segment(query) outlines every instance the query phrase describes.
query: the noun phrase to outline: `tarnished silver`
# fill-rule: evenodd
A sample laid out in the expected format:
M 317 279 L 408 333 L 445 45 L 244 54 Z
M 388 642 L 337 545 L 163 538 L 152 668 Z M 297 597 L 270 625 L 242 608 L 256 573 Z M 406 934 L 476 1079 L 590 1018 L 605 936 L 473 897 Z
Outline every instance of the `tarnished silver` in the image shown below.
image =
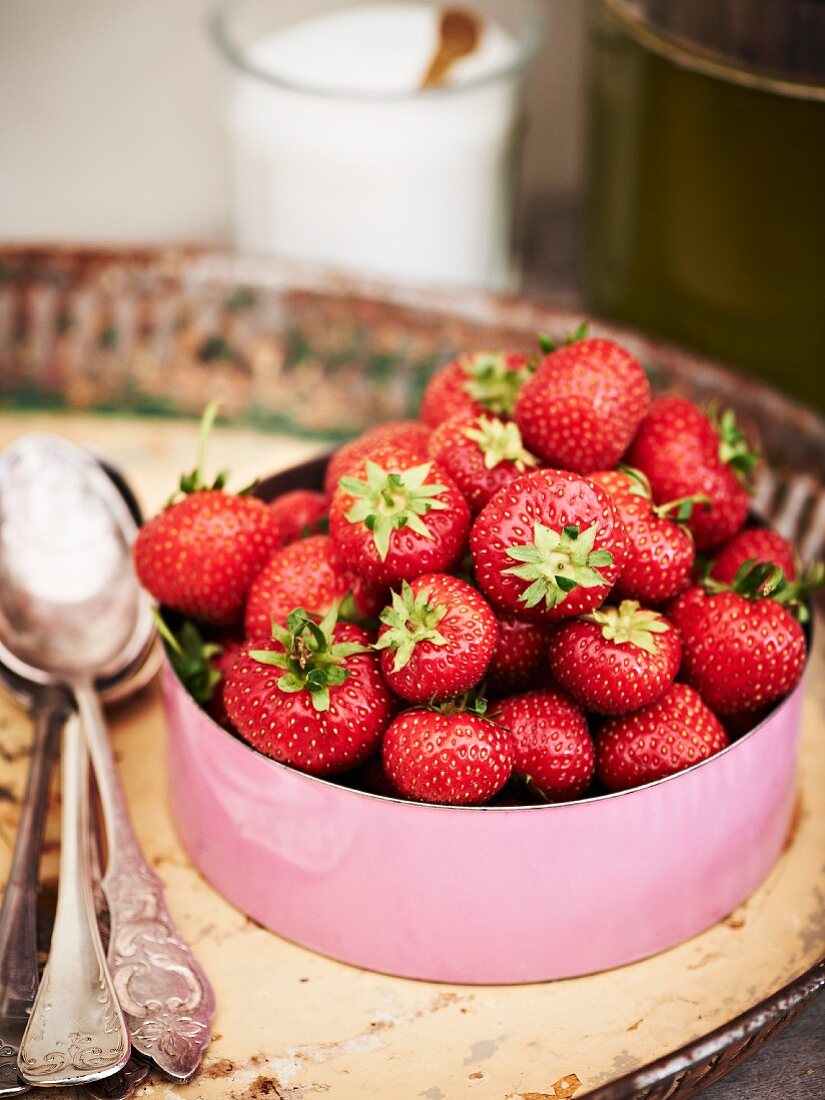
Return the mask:
M 129 1060 L 130 1044 L 127 1029 L 107 967 L 96 919 L 90 881 L 89 812 L 89 781 L 87 749 L 75 714 L 64 725 L 61 768 L 62 787 L 60 867 L 60 883 L 50 954 L 19 1049 L 18 1070 L 27 1083 L 44 1086 L 68 1086 L 94 1082 L 121 1070 Z
M 30 712 L 34 729 L 26 787 L 22 800 L 11 867 L 0 907 L 0 1097 L 15 1096 L 31 1088 L 19 1075 L 17 1065 L 19 1047 L 36 993 L 38 980 L 36 930 L 37 873 L 50 778 L 61 728 L 72 707 L 66 690 L 51 687 L 43 688 L 22 679 L 0 663 L 0 681 L 5 691 Z M 146 685 L 159 668 L 161 649 L 158 638 L 153 639 L 134 665 L 115 678 L 98 684 L 102 699 L 109 704 L 128 697 Z M 148 1065 L 131 1060 L 121 1072 L 91 1087 L 109 1100 L 125 1100 L 148 1075 Z M 97 458 L 122 495 L 129 490 L 121 474 Z M 99 853 L 95 847 L 92 862 L 93 886 L 99 891 Z M 140 515 L 134 500 L 130 507 L 131 514 Z M 101 914 L 95 898 L 99 922 Z
M 129 1100 L 148 1076 L 150 1071 L 150 1063 L 139 1060 L 133 1056 L 129 1060 L 124 1068 L 112 1076 L 95 1083 L 85 1085 L 88 1094 L 101 1100 Z
M 173 923 L 165 904 L 161 881 L 145 860 L 134 833 L 96 694 L 90 686 L 75 682 L 73 688 L 93 758 L 103 810 L 109 854 L 102 886 L 109 908 L 110 934 L 107 956 L 116 991 L 128 1023 L 133 1045 L 170 1075 L 182 1080 L 192 1076 L 211 1037 L 211 1021 L 214 1014 L 214 996 L 206 977 Z
M 215 997 L 206 977 L 174 924 L 164 901 L 160 880 L 147 864 L 134 833 L 101 710 L 96 685 L 132 663 L 155 633 L 150 606 L 132 571 L 130 547 L 137 528 L 122 499 L 90 455 L 55 436 L 23 436 L 0 458 L 0 659 L 16 673 L 41 683 L 66 683 L 75 695 L 89 746 L 103 808 L 109 857 L 102 885 L 110 913 L 109 966 L 135 1048 L 151 1058 L 166 1074 L 183 1081 L 195 1073 L 210 1037 Z M 60 563 L 60 576 L 55 576 L 51 563 Z M 52 538 L 48 555 L 42 548 Z
M 68 711 L 65 693 L 53 689 L 44 695 L 35 715 L 33 743 L 26 787 L 22 803 L 11 869 L 0 909 L 0 1097 L 16 1095 L 30 1088 L 19 1076 L 17 1066 L 18 1053 L 38 984 L 36 929 L 37 876 L 42 834 L 48 800 L 49 784 L 59 733 Z

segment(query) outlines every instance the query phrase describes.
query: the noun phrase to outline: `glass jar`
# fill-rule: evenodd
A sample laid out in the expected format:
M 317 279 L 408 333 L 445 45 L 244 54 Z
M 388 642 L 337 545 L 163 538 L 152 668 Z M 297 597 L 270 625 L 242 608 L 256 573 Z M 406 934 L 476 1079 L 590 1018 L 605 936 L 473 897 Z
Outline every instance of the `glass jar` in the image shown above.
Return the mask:
M 429 0 L 236 0 L 225 5 L 213 22 L 213 35 L 229 67 L 227 124 L 231 157 L 236 243 L 243 251 L 262 252 L 398 280 L 507 289 L 514 285 L 512 248 L 516 177 L 521 139 L 522 88 L 526 65 L 542 38 L 540 0 L 471 0 L 463 5 L 480 16 L 482 32 L 478 48 L 455 66 L 455 81 L 421 91 L 419 84 L 436 44 L 440 6 Z
M 749 369 L 821 409 L 825 409 L 825 6 L 816 0 L 646 0 L 600 0 L 590 8 L 589 123 L 581 281 L 587 306 L 597 314 L 622 320 Z

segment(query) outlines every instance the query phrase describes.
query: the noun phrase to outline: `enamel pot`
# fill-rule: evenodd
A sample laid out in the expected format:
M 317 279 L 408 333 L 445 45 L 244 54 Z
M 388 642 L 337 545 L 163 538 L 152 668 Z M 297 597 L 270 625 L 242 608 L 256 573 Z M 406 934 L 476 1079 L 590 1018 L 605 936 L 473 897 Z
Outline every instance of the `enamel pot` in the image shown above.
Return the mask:
M 797 687 L 756 726 L 720 754 L 677 775 L 629 791 L 568 803 L 520 807 L 468 808 L 409 803 L 358 791 L 301 773 L 263 756 L 223 729 L 192 701 L 167 663 L 162 685 L 168 720 L 172 808 L 177 827 L 192 860 L 219 892 L 258 922 L 301 945 L 357 966 L 407 977 L 459 983 L 516 983 L 571 977 L 625 964 L 668 948 L 708 928 L 740 905 L 765 877 L 782 849 L 793 814 L 802 687 Z M 326 463 L 322 458 L 269 478 L 257 491 L 265 500 L 295 488 L 319 488 Z

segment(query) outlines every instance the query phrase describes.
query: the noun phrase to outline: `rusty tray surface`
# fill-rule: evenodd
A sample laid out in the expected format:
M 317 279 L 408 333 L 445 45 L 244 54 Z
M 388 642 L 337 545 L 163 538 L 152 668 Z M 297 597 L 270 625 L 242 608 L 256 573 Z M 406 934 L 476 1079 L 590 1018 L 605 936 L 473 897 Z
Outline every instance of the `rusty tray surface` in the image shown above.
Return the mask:
M 564 982 L 518 987 L 467 988 L 406 981 L 358 971 L 305 951 L 259 928 L 217 896 L 193 870 L 174 835 L 162 791 L 163 721 L 156 689 L 151 689 L 113 715 L 114 737 L 141 838 L 168 887 L 171 906 L 215 982 L 220 1005 L 215 1037 L 200 1077 L 183 1089 L 152 1080 L 139 1093 L 150 1098 L 289 1096 L 328 1091 L 337 1097 L 390 1096 L 447 1100 L 461 1096 L 614 1100 L 692 1096 L 746 1058 L 808 1004 L 825 983 L 825 651 L 821 630 L 809 672 L 805 707 L 799 811 L 785 851 L 764 885 L 725 922 L 672 951 L 616 971 Z M 540 304 L 474 295 L 439 296 L 368 285 L 271 264 L 197 252 L 119 252 L 0 249 L 0 391 L 10 410 L 0 414 L 0 447 L 22 431 L 45 428 L 102 448 L 125 468 L 148 512 L 161 505 L 177 472 L 191 463 L 193 427 L 170 418 L 198 412 L 234 378 L 226 410 L 237 426 L 217 430 L 212 457 L 216 469 L 231 465 L 239 483 L 318 453 L 322 444 L 272 432 L 287 422 L 327 438 L 386 415 L 404 415 L 431 367 L 456 349 L 510 343 L 528 347 L 539 329 L 561 335 L 581 317 Z M 825 532 L 825 427 L 812 413 L 766 388 L 695 356 L 611 326 L 595 325 L 595 333 L 618 335 L 651 370 L 654 380 L 692 395 L 734 404 L 759 437 L 772 465 L 759 481 L 755 506 L 785 530 L 798 534 L 807 556 L 820 552 Z M 221 339 L 244 358 L 253 346 L 288 379 L 312 362 L 316 392 L 359 380 L 367 397 L 352 424 L 308 417 L 310 402 L 295 402 L 284 419 L 270 376 L 222 358 Z M 0 882 L 7 870 L 30 737 L 27 718 L 4 699 L 0 703 Z M 56 866 L 53 818 L 44 870 L 44 899 L 53 891 Z M 169 316 L 200 319 L 185 341 Z M 391 366 L 374 373 L 376 348 Z

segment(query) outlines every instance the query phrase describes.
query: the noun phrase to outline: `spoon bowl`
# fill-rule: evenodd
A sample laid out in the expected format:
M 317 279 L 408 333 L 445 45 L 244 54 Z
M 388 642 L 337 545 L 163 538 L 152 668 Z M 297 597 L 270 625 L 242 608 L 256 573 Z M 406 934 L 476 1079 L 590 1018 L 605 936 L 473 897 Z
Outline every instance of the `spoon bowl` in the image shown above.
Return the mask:
M 44 434 L 22 436 L 0 457 L 0 660 L 25 680 L 44 685 L 83 676 L 102 681 L 116 678 L 128 667 L 135 664 L 155 633 L 150 601 L 139 586 L 132 570 L 130 549 L 138 527 L 122 497 L 93 455 L 58 437 Z

